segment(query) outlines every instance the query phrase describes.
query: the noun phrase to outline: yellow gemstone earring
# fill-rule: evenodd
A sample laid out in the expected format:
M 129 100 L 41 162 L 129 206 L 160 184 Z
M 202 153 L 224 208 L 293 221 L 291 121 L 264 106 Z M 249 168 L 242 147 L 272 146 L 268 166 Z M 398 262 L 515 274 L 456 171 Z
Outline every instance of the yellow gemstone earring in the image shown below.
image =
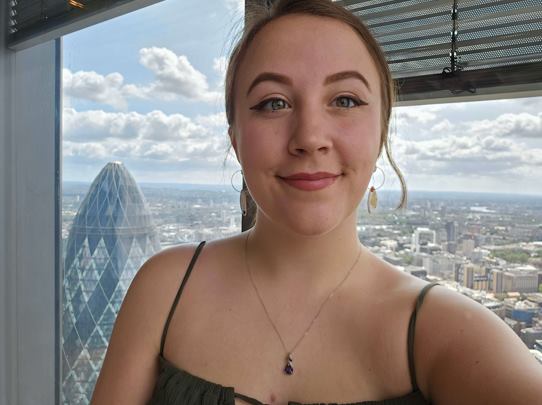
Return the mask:
M 377 166 L 375 166 L 375 168 L 373 172 L 373 176 L 377 169 L 381 171 L 382 175 L 382 180 L 381 184 L 377 187 L 376 188 L 373 184 L 370 188 L 369 191 L 369 195 L 367 198 L 367 209 L 370 214 L 372 209 L 373 210 L 377 208 L 378 200 L 377 193 L 376 191 L 382 187 L 385 181 L 385 174 L 383 170 Z M 371 180 L 374 185 L 374 179 L 372 176 Z

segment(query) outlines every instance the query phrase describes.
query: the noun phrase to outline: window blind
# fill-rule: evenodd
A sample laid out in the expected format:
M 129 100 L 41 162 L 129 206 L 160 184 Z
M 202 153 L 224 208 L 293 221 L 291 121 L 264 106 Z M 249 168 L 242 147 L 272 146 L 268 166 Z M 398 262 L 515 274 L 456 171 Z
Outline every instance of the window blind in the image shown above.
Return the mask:
M 542 95 L 542 0 L 341 0 L 337 2 L 357 15 L 366 23 L 383 48 L 399 91 L 399 101 L 405 103 L 473 96 L 485 98 L 508 97 L 514 95 Z
M 8 46 L 13 49 L 22 49 L 45 41 L 50 40 L 91 25 L 135 10 L 162 0 L 8 0 Z

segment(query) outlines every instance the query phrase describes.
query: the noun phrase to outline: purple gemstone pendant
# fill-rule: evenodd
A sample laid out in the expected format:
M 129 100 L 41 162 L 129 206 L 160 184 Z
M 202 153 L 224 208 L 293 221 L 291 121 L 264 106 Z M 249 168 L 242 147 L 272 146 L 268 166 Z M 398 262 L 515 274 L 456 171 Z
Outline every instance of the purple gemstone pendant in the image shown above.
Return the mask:
M 287 359 L 287 364 L 284 369 L 284 372 L 289 375 L 293 374 L 294 370 L 292 365 L 293 359 L 292 359 L 290 354 L 288 354 Z

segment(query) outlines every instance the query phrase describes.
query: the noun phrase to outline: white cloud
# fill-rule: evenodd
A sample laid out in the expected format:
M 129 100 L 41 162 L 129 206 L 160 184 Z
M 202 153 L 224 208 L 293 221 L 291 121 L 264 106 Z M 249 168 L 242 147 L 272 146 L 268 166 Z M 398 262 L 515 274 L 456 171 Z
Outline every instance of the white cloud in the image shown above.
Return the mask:
M 182 97 L 188 100 L 201 101 L 211 103 L 221 102 L 223 98 L 222 81 L 217 90 L 210 89 L 206 76 L 192 66 L 186 55 L 177 55 L 169 49 L 153 47 L 140 49 L 140 63 L 154 74 L 154 80 L 147 84 L 125 84 L 123 75 L 117 72 L 103 75 L 93 71 L 84 71 L 72 72 L 68 69 L 63 69 L 63 89 L 69 105 L 69 99 L 74 98 L 86 100 L 111 106 L 119 110 L 126 110 L 130 99 L 137 98 L 142 99 L 172 101 Z M 223 78 L 225 74 L 225 65 L 226 61 L 223 57 L 214 59 L 213 68 Z
M 88 100 L 109 105 L 115 108 L 122 110 L 127 109 L 127 104 L 125 92 L 124 77 L 119 73 L 112 73 L 105 76 L 99 74 L 93 71 L 80 71 L 73 73 L 68 69 L 63 69 L 63 89 L 65 96 L 70 97 Z
M 415 141 L 397 140 L 394 150 L 397 159 L 406 171 L 415 175 L 432 175 L 461 176 L 465 178 L 500 176 L 520 173 L 526 169 L 542 165 L 542 148 L 529 149 L 524 145 L 494 136 L 457 136 L 453 135 L 431 140 Z
M 216 163 L 224 160 L 229 140 L 226 129 L 224 114 L 201 116 L 191 119 L 180 114 L 168 115 L 160 111 L 154 111 L 146 114 L 117 112 L 106 112 L 97 110 L 79 112 L 72 108 L 64 108 L 64 156 L 70 158 L 99 159 L 121 159 L 150 160 L 173 163 L 186 161 Z
M 391 133 L 400 132 L 405 139 L 420 141 L 428 141 L 447 137 L 476 136 L 481 139 L 490 136 L 506 139 L 512 138 L 530 140 L 536 144 L 542 141 L 542 113 L 538 112 L 534 114 L 524 112 L 499 114 L 490 119 L 467 119 L 464 114 L 455 113 L 447 116 L 436 114 L 432 117 L 430 112 L 420 115 L 418 111 L 406 111 L 401 113 L 396 124 L 392 122 Z M 490 115 L 493 111 L 490 108 L 485 115 Z M 475 114 L 477 118 L 481 114 Z
M 429 108 L 425 107 L 412 107 L 408 109 L 401 108 L 394 110 L 394 124 L 400 127 L 411 125 L 427 124 L 434 121 L 438 118 L 437 114 Z
M 185 55 L 178 55 L 166 48 L 151 47 L 153 48 L 144 48 L 140 50 L 140 63 L 154 74 L 156 79 L 153 83 L 143 90 L 144 93 L 151 94 L 158 93 L 163 95 L 167 98 L 181 96 L 189 99 L 210 102 L 214 102 L 218 100 L 222 93 L 210 90 L 206 76 L 192 66 L 188 59 Z
M 483 103 L 462 103 L 461 109 L 454 105 L 442 105 L 442 109 L 428 108 L 433 106 L 403 107 L 397 109 L 401 112 L 400 125 L 392 129 L 393 150 L 396 161 L 405 174 L 407 183 L 418 189 L 451 190 L 475 190 L 529 193 L 540 193 L 541 189 L 537 179 L 542 169 L 542 135 L 540 110 L 531 109 L 526 111 L 520 107 L 526 101 L 506 100 L 499 103 L 494 101 Z M 387 186 L 397 186 L 396 180 L 387 164 L 381 163 L 390 174 Z M 533 100 L 528 106 L 537 104 Z
M 452 131 L 454 127 L 454 126 L 448 119 L 444 119 L 431 127 L 430 130 L 431 133 L 436 134 L 448 133 Z
M 534 137 L 542 139 L 542 113 L 538 113 L 538 115 L 527 113 L 520 113 L 514 114 L 509 113 L 498 116 L 495 120 L 487 120 L 475 121 L 469 126 L 473 134 L 488 134 L 501 137 L 507 137 L 509 136 L 521 138 L 529 138 Z

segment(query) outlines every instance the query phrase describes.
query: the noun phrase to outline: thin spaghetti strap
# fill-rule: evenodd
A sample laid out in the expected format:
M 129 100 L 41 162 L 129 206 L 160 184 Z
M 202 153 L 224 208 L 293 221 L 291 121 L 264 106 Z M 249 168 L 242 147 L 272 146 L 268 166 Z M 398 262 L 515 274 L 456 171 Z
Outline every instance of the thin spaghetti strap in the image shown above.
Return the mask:
M 184 276 L 173 303 L 170 309 L 167 320 L 164 327 L 161 339 L 160 350 L 160 356 L 163 357 L 163 353 L 165 342 L 166 337 L 169 326 L 176 307 L 182 292 L 190 274 L 195 263 L 203 247 L 206 242 L 202 241 L 197 247 L 189 265 Z
M 416 305 L 412 313 L 409 324 L 408 331 L 408 339 L 407 344 L 409 369 L 413 391 L 419 390 L 417 382 L 414 361 L 414 344 L 415 328 L 416 324 L 417 314 L 420 308 L 429 289 L 440 284 L 433 282 L 424 287 L 421 291 L 417 298 Z

